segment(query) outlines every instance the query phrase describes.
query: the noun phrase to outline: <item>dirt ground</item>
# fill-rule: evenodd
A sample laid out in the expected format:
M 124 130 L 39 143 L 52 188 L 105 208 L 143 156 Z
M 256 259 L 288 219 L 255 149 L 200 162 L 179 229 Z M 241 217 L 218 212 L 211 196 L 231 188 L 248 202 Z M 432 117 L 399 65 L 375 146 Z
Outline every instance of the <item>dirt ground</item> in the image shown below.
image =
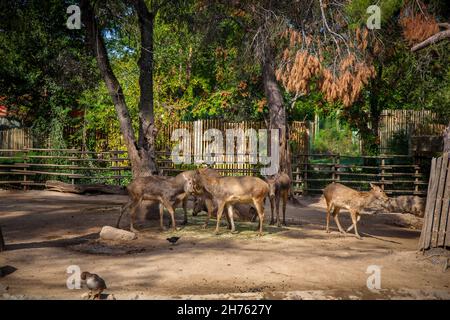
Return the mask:
M 256 237 L 257 223 L 237 222 L 238 234 L 229 234 L 224 219 L 220 235 L 213 235 L 215 220 L 211 220 L 209 229 L 204 230 L 200 227 L 206 217 L 203 213 L 196 217 L 189 216 L 190 223 L 176 232 L 158 230 L 156 221 L 144 221 L 137 240 L 124 243 L 104 242 L 97 236 L 103 225 L 115 225 L 121 205 L 127 200 L 125 196 L 83 196 L 44 191 L 12 191 L 0 190 L 0 220 L 8 250 L 0 254 L 0 262 L 4 275 L 0 279 L 0 299 L 80 299 L 85 290 L 69 290 L 66 285 L 68 266 L 77 265 L 83 270 L 99 274 L 105 279 L 108 287 L 105 293 L 114 295 L 115 299 L 212 299 L 216 298 L 233 299 L 414 299 L 450 299 L 450 270 L 443 271 L 444 258 L 436 257 L 427 258 L 416 252 L 420 231 L 421 220 L 410 215 L 379 213 L 362 215 L 359 228 L 364 240 L 359 240 L 352 236 L 341 237 L 333 221 L 331 234 L 325 233 L 325 215 L 324 204 L 320 198 L 301 198 L 302 206 L 288 206 L 287 214 L 289 227 L 277 228 L 266 223 L 263 237 Z M 367 289 L 368 268 L 372 265 L 379 266 L 381 271 L 381 290 Z M 182 236 L 176 245 L 171 245 L 164 239 L 173 235 Z M 343 226 L 351 225 L 348 212 L 341 215 Z M 177 221 L 182 221 L 182 209 L 177 209 Z M 128 223 L 128 216 L 121 222 L 125 228 Z M 266 222 L 271 211 L 266 206 Z

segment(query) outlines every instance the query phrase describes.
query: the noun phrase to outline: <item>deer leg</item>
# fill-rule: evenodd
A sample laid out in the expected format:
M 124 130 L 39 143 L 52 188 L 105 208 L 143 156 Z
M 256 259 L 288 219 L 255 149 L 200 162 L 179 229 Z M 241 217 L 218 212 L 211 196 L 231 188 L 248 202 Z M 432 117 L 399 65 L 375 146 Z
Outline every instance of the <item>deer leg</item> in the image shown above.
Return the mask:
M 326 225 L 326 233 L 330 233 L 329 226 L 330 217 L 332 204 L 327 203 L 327 208 Z
M 138 230 L 134 228 L 135 217 L 136 213 L 136 209 L 141 206 L 141 205 L 143 198 L 141 198 L 143 197 L 139 198 L 131 208 L 130 211 L 130 231 L 137 233 L 138 231 Z
M 274 207 L 275 205 L 274 200 L 276 200 L 272 197 L 269 197 L 271 208 L 271 216 L 270 225 L 273 225 L 274 223 Z
M 159 209 L 160 221 L 160 228 L 161 230 L 165 230 L 165 228 L 163 224 L 163 220 L 164 208 L 163 204 L 160 201 L 159 205 Z
M 347 230 L 347 232 L 351 231 L 354 227 L 353 223 Z M 357 217 L 357 221 L 358 223 L 360 219 L 360 215 L 358 213 Z
M 340 233 L 345 235 L 346 233 L 343 229 L 341 225 L 338 216 L 341 208 L 334 206 L 333 215 L 335 222 L 338 227 Z
M 133 201 L 130 199 L 126 204 L 121 207 L 120 214 L 117 221 L 116 226 L 116 228 L 119 228 L 121 219 L 124 212 L 128 210 L 131 205 L 133 204 Z
M 184 219 L 182 223 L 182 225 L 184 225 L 188 223 L 187 212 L 187 205 L 188 197 L 187 195 L 183 198 L 182 203 L 182 205 L 184 213 Z
M 235 226 L 233 216 L 233 209 L 232 205 L 227 205 L 228 215 L 228 220 L 230 221 L 228 221 L 231 226 L 231 233 L 234 233 L 235 231 Z
M 278 227 L 282 226 L 280 224 L 280 211 L 279 213 L 280 205 L 280 196 L 281 196 L 279 192 L 278 194 L 277 192 L 275 201 L 276 211 L 276 217 L 277 227 Z
M 165 198 L 162 198 L 161 201 L 166 208 L 168 210 L 171 217 L 172 227 L 173 230 L 176 231 L 176 227 L 175 216 L 174 210 L 172 206 L 169 201 Z
M 358 218 L 358 212 L 352 210 L 351 212 L 351 216 L 353 224 L 355 231 L 355 236 L 360 240 L 362 239 L 358 232 L 357 227 L 357 223 L 359 219 Z
M 283 225 L 286 226 L 287 226 L 286 219 L 286 207 L 289 194 L 289 192 L 287 189 L 283 194 L 283 200 L 282 206 L 283 214 Z
M 224 204 L 223 202 L 219 204 L 217 210 L 217 221 L 216 225 L 215 234 L 218 234 L 219 232 L 219 227 L 221 219 L 222 214 L 224 209 L 225 203 Z
M 204 225 L 203 224 L 203 229 L 206 229 L 207 227 L 212 214 L 213 209 L 213 202 L 208 198 L 204 199 L 207 210 L 207 216 Z
M 259 231 L 258 236 L 262 236 L 263 225 L 264 217 L 264 208 L 263 201 L 262 199 L 258 201 L 259 200 L 254 199 L 253 201 L 259 217 Z
M 251 207 L 250 210 L 251 213 L 252 211 L 252 215 L 251 222 L 255 222 L 256 221 L 257 213 L 254 207 Z

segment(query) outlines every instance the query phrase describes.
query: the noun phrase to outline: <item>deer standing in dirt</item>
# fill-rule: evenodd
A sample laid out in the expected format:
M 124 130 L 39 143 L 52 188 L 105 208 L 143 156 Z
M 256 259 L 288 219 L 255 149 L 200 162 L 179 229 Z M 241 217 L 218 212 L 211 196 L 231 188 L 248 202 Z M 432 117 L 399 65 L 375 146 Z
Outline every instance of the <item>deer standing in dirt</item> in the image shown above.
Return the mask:
M 174 177 L 151 176 L 145 177 L 140 177 L 133 180 L 127 187 L 130 199 L 121 209 L 121 212 L 117 222 L 117 228 L 119 227 L 120 221 L 123 214 L 126 210 L 130 212 L 130 230 L 134 232 L 138 232 L 134 227 L 134 222 L 137 208 L 139 208 L 143 200 L 149 200 L 158 201 L 160 204 L 160 226 L 163 230 L 163 206 L 168 210 L 171 217 L 171 224 L 173 229 L 176 230 L 176 226 L 174 214 L 174 207 L 171 203 L 176 203 L 184 200 L 188 194 L 194 192 L 193 178 L 186 177 L 183 172 Z
M 357 230 L 357 223 L 360 219 L 360 211 L 371 204 L 373 201 L 378 200 L 389 201 L 388 197 L 380 187 L 370 183 L 371 190 L 367 192 L 361 192 L 338 183 L 330 183 L 323 191 L 324 196 L 327 204 L 327 209 L 326 232 L 329 233 L 329 225 L 330 215 L 333 215 L 335 221 L 341 234 L 345 234 L 353 228 L 355 229 L 355 235 L 358 239 L 362 239 Z M 339 221 L 338 216 L 341 208 L 348 209 L 351 215 L 352 225 L 345 231 L 343 230 Z
M 286 212 L 286 205 L 288 198 L 290 189 L 291 181 L 290 177 L 285 173 L 279 173 L 275 175 L 267 178 L 266 180 L 269 186 L 269 196 L 271 207 L 271 219 L 270 224 L 272 225 L 275 223 L 274 218 L 274 206 L 276 206 L 276 216 L 277 226 L 280 227 L 280 218 L 279 213 L 280 199 L 282 200 L 283 220 L 283 225 L 286 225 L 286 220 L 285 216 Z
M 269 192 L 269 187 L 267 183 L 260 178 L 249 176 L 225 177 L 220 177 L 209 175 L 207 169 L 198 169 L 194 182 L 197 193 L 204 193 L 208 199 L 214 199 L 217 206 L 217 222 L 215 231 L 216 235 L 219 231 L 219 227 L 224 208 L 227 209 L 231 225 L 231 232 L 235 232 L 235 228 L 233 216 L 233 209 L 232 205 L 236 203 L 251 203 L 255 206 L 259 219 L 259 235 L 262 235 L 264 215 L 264 200 Z M 206 228 L 209 220 L 210 214 L 209 212 L 205 225 Z

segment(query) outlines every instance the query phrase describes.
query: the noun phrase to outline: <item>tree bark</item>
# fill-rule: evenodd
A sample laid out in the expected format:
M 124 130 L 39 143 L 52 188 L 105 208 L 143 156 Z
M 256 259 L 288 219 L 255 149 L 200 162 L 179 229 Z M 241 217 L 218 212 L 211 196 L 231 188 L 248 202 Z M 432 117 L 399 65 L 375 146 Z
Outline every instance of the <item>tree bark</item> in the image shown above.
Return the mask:
M 413 46 L 411 49 L 412 53 L 420 50 L 431 45 L 441 41 L 445 39 L 450 39 L 450 29 L 446 29 L 448 30 L 441 31 L 428 38 L 422 42 Z
M 287 149 L 287 139 L 286 112 L 281 91 L 276 80 L 274 69 L 274 58 L 270 49 L 266 47 L 265 56 L 262 62 L 262 68 L 264 88 L 266 98 L 268 103 L 269 113 L 269 129 L 278 129 L 280 134 L 279 137 L 280 159 L 279 169 L 278 172 L 289 172 Z
M 157 170 L 154 159 L 151 154 L 152 148 L 148 146 L 148 140 L 154 141 L 148 138 L 146 146 L 137 144 L 133 127 L 122 88 L 111 67 L 105 44 L 97 23 L 94 11 L 88 0 L 81 0 L 82 21 L 86 30 L 86 39 L 88 44 L 93 52 L 98 64 L 100 72 L 103 77 L 110 95 L 113 101 L 120 125 L 120 127 L 128 153 L 131 164 L 133 177 L 150 175 Z M 143 118 L 148 119 L 145 123 L 140 122 L 140 126 L 145 129 L 146 135 L 153 135 L 154 133 L 149 126 L 149 122 L 153 120 L 146 113 L 153 113 L 147 101 L 153 98 L 153 94 L 149 95 L 147 91 L 141 87 L 141 101 L 145 101 L 142 107 L 145 110 Z M 148 77 L 148 71 L 141 70 L 141 77 Z M 140 67 L 147 67 L 147 64 L 140 64 Z
M 140 91 L 139 114 L 140 123 L 138 145 L 141 155 L 141 159 L 145 159 L 149 161 L 144 165 L 148 166 L 153 173 L 157 172 L 155 157 L 155 148 L 154 150 L 156 131 L 154 118 L 153 65 L 153 41 L 154 19 L 154 13 L 149 11 L 144 0 L 134 0 L 133 4 L 138 16 L 141 40 L 141 51 L 138 63 L 140 71 L 139 81 Z

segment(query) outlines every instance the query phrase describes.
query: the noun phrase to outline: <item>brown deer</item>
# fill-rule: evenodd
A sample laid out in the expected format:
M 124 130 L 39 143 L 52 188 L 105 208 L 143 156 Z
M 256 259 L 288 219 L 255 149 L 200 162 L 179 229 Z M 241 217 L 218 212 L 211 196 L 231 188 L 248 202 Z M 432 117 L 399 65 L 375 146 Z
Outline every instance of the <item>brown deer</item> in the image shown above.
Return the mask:
M 217 206 L 217 222 L 215 232 L 218 235 L 221 217 L 226 206 L 231 225 L 231 232 L 235 232 L 235 228 L 233 216 L 233 209 L 232 205 L 236 203 L 251 203 L 255 206 L 259 219 L 259 235 L 262 235 L 264 215 L 264 200 L 269 192 L 269 187 L 267 183 L 260 178 L 248 176 L 228 177 L 219 177 L 210 175 L 207 170 L 212 169 L 198 169 L 194 181 L 194 185 L 197 193 L 201 194 L 205 194 L 208 199 L 214 199 Z M 209 222 L 210 214 L 209 212 L 205 224 L 205 228 Z
M 360 219 L 360 211 L 371 204 L 373 201 L 378 200 L 388 201 L 388 197 L 380 187 L 370 183 L 371 190 L 367 192 L 361 192 L 338 183 L 330 183 L 323 191 L 324 196 L 327 204 L 327 209 L 326 232 L 329 233 L 329 225 L 330 215 L 333 215 L 337 226 L 341 234 L 345 234 L 353 228 L 355 229 L 355 235 L 358 239 L 362 239 L 357 230 L 357 223 Z M 338 216 L 341 208 L 348 209 L 351 215 L 352 225 L 345 231 L 343 230 L 339 221 Z
M 130 199 L 121 209 L 121 212 L 117 222 L 117 228 L 119 227 L 120 221 L 123 214 L 126 210 L 130 212 L 130 230 L 134 232 L 138 232 L 134 227 L 134 222 L 137 208 L 139 208 L 143 200 L 148 200 L 159 201 L 160 205 L 160 226 L 163 230 L 163 206 L 168 210 L 171 217 L 171 224 L 173 229 L 176 230 L 176 226 L 174 214 L 174 208 L 172 204 L 182 201 L 186 198 L 186 195 L 194 191 L 193 178 L 186 177 L 183 172 L 174 177 L 152 176 L 135 178 L 127 187 Z
M 286 212 L 286 205 L 290 191 L 291 181 L 290 177 L 285 173 L 279 173 L 275 175 L 267 178 L 266 180 L 269 186 L 269 196 L 271 207 L 271 219 L 270 224 L 272 225 L 275 223 L 274 218 L 274 206 L 276 206 L 276 216 L 277 226 L 280 227 L 280 220 L 279 211 L 280 199 L 282 200 L 283 220 L 283 225 L 286 225 L 286 220 L 285 216 Z

